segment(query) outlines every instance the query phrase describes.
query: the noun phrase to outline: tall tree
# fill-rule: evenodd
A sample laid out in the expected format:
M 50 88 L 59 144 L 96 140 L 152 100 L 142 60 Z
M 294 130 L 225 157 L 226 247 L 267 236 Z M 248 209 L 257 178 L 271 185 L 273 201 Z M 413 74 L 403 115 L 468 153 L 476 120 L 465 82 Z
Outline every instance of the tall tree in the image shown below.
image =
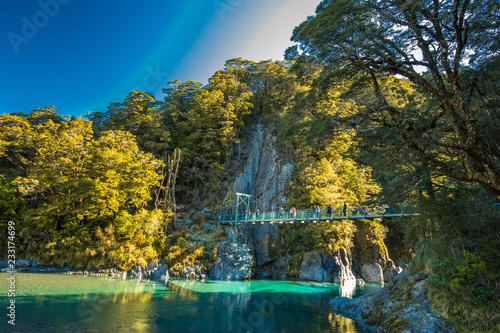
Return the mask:
M 164 125 L 163 113 L 161 107 L 162 102 L 154 100 L 154 97 L 147 93 L 137 91 L 133 91 L 121 102 L 111 103 L 106 112 L 94 112 L 87 115 L 92 122 L 94 130 L 98 133 L 108 130 L 120 130 L 127 131 L 136 136 L 137 143 L 141 149 L 161 157 L 166 154 L 167 145 L 170 138 L 170 134 L 168 130 Z
M 388 1 L 366 0 L 325 0 L 317 7 L 316 15 L 309 18 L 294 30 L 292 40 L 298 42 L 307 56 L 314 57 L 326 67 L 318 81 L 323 85 L 334 83 L 342 76 L 361 77 L 372 86 L 372 94 L 368 100 L 365 95 L 364 106 L 357 114 L 358 125 L 360 119 L 375 122 L 395 133 L 413 159 L 437 169 L 441 174 L 463 181 L 478 183 L 494 196 L 500 199 L 500 145 L 499 136 L 495 134 L 500 124 L 498 83 L 486 81 L 485 68 L 498 72 L 500 52 L 499 42 L 500 22 L 500 4 L 496 1 L 442 0 Z M 425 107 L 408 106 L 404 108 L 389 102 L 387 96 L 391 92 L 379 81 L 382 75 L 398 75 L 408 80 L 429 99 Z M 299 54 L 292 50 L 288 50 L 287 55 Z

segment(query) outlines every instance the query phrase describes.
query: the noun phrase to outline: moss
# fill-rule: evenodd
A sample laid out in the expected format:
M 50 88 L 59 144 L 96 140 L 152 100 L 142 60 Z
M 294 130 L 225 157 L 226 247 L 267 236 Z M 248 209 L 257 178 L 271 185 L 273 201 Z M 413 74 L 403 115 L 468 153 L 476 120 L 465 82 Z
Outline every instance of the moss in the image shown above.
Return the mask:
M 498 311 L 500 307 L 498 280 L 498 274 L 492 271 L 481 258 L 465 251 L 462 258 L 445 258 L 435 261 L 432 268 L 434 273 L 429 279 L 429 295 L 436 311 L 460 326 L 482 331 L 494 331 L 500 324 L 500 315 Z
M 390 260 L 388 250 L 384 241 L 387 233 L 388 229 L 379 222 L 379 220 L 356 220 L 355 223 L 357 230 L 354 237 L 354 244 L 358 254 L 361 264 L 377 262 L 384 267 Z
M 292 255 L 291 259 L 288 263 L 287 267 L 286 268 L 286 273 L 287 277 L 292 278 L 298 278 L 300 274 L 300 269 L 302 262 L 307 254 L 309 253 L 306 252 L 300 252 L 302 253 L 297 253 L 293 255 Z

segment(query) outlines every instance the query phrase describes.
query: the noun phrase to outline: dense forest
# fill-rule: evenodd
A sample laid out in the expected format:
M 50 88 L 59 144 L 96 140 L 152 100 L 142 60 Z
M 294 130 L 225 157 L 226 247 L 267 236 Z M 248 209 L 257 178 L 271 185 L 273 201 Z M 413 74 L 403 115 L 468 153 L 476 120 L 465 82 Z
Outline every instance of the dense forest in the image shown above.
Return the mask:
M 5 239 L 8 220 L 17 221 L 18 252 L 46 264 L 91 268 L 116 267 L 126 270 L 169 254 L 168 238 L 174 229 L 173 217 L 180 215 L 191 217 L 204 209 L 219 210 L 228 189 L 227 185 L 245 160 L 245 145 L 258 123 L 276 136 L 282 157 L 294 163 L 292 179 L 286 190 L 289 203 L 299 208 L 330 205 L 383 203 L 411 201 L 420 203 L 422 216 L 398 225 L 388 221 L 387 227 L 400 236 L 401 246 L 411 250 L 414 268 L 433 275 L 430 295 L 441 313 L 465 325 L 485 330 L 499 328 L 500 220 L 495 205 L 500 198 L 500 4 L 496 1 L 382 1 L 324 0 L 317 8 L 316 13 L 294 29 L 292 39 L 297 45 L 285 51 L 285 61 L 231 59 L 205 83 L 172 81 L 163 89 L 164 97 L 161 101 L 148 92 L 133 91 L 122 101 L 111 103 L 107 109 L 77 118 L 59 115 L 52 105 L 25 113 L 1 114 L 0 122 L 0 219 Z

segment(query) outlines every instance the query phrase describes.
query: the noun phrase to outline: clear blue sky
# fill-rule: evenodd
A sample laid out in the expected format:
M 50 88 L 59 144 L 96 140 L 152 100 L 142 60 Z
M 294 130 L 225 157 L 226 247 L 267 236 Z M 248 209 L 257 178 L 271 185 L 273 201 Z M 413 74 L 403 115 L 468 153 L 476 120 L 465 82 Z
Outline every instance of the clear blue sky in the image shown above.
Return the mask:
M 144 1 L 128 0 L 106 0 L 0 0 L 0 100 L 2 113 L 19 112 L 29 112 L 35 108 L 55 105 L 59 114 L 80 116 L 89 111 L 105 111 L 110 103 L 121 99 L 134 89 L 152 92 L 159 96 L 166 82 L 174 79 L 199 81 L 203 83 L 230 58 L 239 57 L 256 61 L 269 59 L 281 60 L 286 47 L 291 45 L 290 38 L 294 27 L 313 14 L 319 0 L 148 0 Z

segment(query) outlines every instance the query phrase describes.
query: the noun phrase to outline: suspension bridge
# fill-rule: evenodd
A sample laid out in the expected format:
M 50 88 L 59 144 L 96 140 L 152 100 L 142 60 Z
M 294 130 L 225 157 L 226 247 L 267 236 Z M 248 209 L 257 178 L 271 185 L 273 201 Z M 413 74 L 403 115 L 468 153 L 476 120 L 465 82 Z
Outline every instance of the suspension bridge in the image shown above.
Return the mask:
M 332 207 L 325 209 L 286 210 L 282 209 L 263 212 L 256 210 L 252 212 L 250 209 L 250 195 L 240 193 L 236 193 L 236 203 L 234 207 L 228 207 L 222 208 L 219 214 L 212 216 L 211 222 L 222 224 L 234 224 L 234 242 L 236 244 L 241 235 L 247 245 L 248 240 L 248 230 L 250 224 L 300 224 L 328 222 L 338 220 L 373 219 L 376 218 L 392 218 L 419 215 L 416 204 L 412 203 L 403 203 L 391 204 L 344 207 Z
M 396 204 L 392 204 L 373 206 L 359 206 L 347 207 L 344 211 L 344 207 L 332 207 L 332 210 L 323 209 L 319 211 L 312 209 L 298 210 L 294 213 L 288 211 L 281 211 L 253 212 L 249 213 L 244 211 L 235 215 L 236 207 L 227 207 L 222 209 L 221 213 L 212 217 L 212 222 L 217 222 L 223 224 L 244 223 L 249 223 L 253 224 L 260 223 L 262 224 L 267 223 L 315 223 L 323 221 L 329 222 L 330 220 L 357 219 L 391 218 L 396 217 L 415 216 L 419 215 L 417 211 L 417 205 L 412 203 L 400 203 Z

